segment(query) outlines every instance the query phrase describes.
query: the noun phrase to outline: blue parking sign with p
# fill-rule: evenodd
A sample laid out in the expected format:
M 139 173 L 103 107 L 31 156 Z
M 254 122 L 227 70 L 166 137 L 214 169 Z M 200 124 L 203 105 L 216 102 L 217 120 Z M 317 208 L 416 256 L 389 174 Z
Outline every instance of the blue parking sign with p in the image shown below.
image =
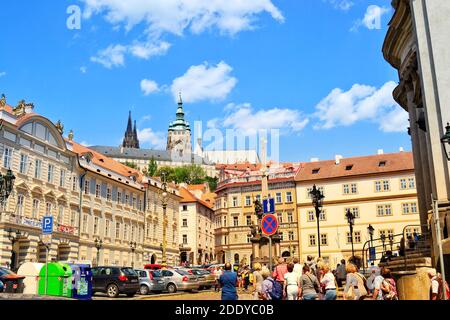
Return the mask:
M 272 199 L 267 199 L 263 200 L 263 206 L 264 214 L 271 214 L 275 212 L 275 199 L 271 198 Z
M 43 217 L 42 226 L 42 233 L 45 234 L 52 234 L 53 232 L 53 217 L 51 216 L 45 216 L 47 217 Z

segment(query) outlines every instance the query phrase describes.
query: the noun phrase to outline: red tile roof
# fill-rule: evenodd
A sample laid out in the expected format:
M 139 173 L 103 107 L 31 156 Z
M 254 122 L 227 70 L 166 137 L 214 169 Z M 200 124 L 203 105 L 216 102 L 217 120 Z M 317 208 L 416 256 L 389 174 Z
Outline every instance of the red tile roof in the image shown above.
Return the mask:
M 341 159 L 339 165 L 333 160 L 305 163 L 297 174 L 295 180 L 299 182 L 306 181 L 346 177 L 371 174 L 379 174 L 414 170 L 413 155 L 409 152 L 399 152 L 401 153 L 396 153 L 377 155 L 359 157 L 347 158 Z M 384 166 L 379 164 L 385 162 Z
M 207 202 L 204 200 L 198 198 L 190 192 L 190 191 L 183 187 L 181 187 L 179 189 L 180 191 L 180 195 L 183 199 L 179 202 L 182 203 L 190 203 L 197 202 L 201 204 L 209 209 L 212 209 L 214 204 L 212 203 Z

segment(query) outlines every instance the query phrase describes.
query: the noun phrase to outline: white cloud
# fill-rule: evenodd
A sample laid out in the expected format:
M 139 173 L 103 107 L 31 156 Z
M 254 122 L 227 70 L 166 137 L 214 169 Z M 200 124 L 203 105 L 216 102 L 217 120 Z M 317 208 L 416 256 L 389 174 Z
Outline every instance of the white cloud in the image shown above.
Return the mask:
M 398 106 L 380 119 L 380 130 L 387 132 L 406 132 L 409 125 L 409 117 L 407 112 L 399 106 Z
M 392 97 L 392 93 L 397 84 L 391 80 L 378 89 L 372 86 L 357 84 L 353 85 L 351 89 L 347 91 L 337 88 L 335 89 L 316 106 L 317 112 L 313 115 L 319 119 L 319 123 L 314 124 L 316 129 L 330 129 L 339 126 L 349 126 L 357 122 L 366 120 L 379 123 L 381 130 L 388 132 L 405 130 L 405 115 L 402 116 L 399 110 L 399 107 Z M 392 129 L 397 126 L 397 130 Z
M 178 100 L 178 93 L 182 91 L 183 100 L 193 103 L 194 102 L 209 100 L 210 101 L 219 101 L 225 99 L 235 86 L 237 84 L 238 80 L 230 75 L 233 69 L 223 61 L 216 65 L 210 65 L 206 62 L 200 65 L 191 66 L 184 75 L 174 80 L 171 86 L 171 90 L 175 100 Z
M 146 144 L 155 149 L 164 149 L 166 146 L 167 141 L 165 135 L 165 133 L 161 132 L 155 132 L 150 128 L 144 128 L 146 129 L 138 130 L 137 135 L 138 133 L 138 139 L 140 140 L 141 144 Z
M 83 142 L 80 142 L 80 146 L 81 145 L 85 147 L 88 147 L 94 145 L 92 144 L 91 144 L 85 141 L 81 141 Z
M 303 116 L 300 111 L 292 109 L 283 109 L 277 108 L 261 110 L 255 112 L 250 104 L 246 103 L 247 104 L 235 105 L 236 107 L 231 113 L 227 115 L 223 121 L 223 126 L 237 130 L 245 134 L 255 134 L 260 130 L 280 129 L 282 131 L 287 131 L 298 132 L 305 128 L 309 121 L 307 117 Z
M 124 66 L 124 56 L 127 50 L 127 47 L 120 45 L 111 45 L 105 49 L 98 52 L 97 56 L 91 57 L 91 61 L 98 63 L 109 69 L 116 66 Z
M 80 71 L 82 74 L 86 74 L 87 72 L 87 67 L 83 66 L 81 68 L 80 66 Z
M 365 14 L 363 18 L 356 21 L 350 30 L 352 31 L 356 31 L 362 26 L 363 26 L 370 30 L 381 30 L 381 19 L 383 15 L 388 13 L 392 10 L 386 7 L 382 7 L 375 5 L 370 5 L 367 9 Z
M 324 1 L 329 3 L 334 6 L 335 9 L 343 10 L 344 11 L 348 11 L 354 4 L 354 2 L 350 0 L 324 0 Z
M 159 87 L 157 83 L 155 81 L 147 79 L 143 79 L 140 84 L 141 89 L 146 97 L 152 93 L 157 92 L 159 91 Z
M 7 73 L 5 72 L 0 72 L 0 78 L 6 76 Z
M 153 56 L 165 54 L 170 49 L 170 44 L 162 40 L 162 37 L 169 34 L 183 36 L 187 30 L 194 34 L 199 34 L 208 30 L 218 30 L 220 34 L 234 35 L 242 31 L 254 29 L 257 16 L 263 13 L 269 13 L 277 22 L 284 22 L 284 17 L 278 8 L 269 0 L 253 0 L 249 1 L 235 0 L 137 0 L 122 1 L 118 0 L 81 0 L 85 3 L 84 18 L 89 19 L 95 14 L 104 15 L 105 19 L 113 25 L 113 29 L 117 30 L 118 26 L 124 26 L 127 32 L 131 30 L 138 25 L 144 25 L 144 31 L 140 38 L 146 38 L 144 43 L 135 41 L 132 45 L 127 45 L 128 53 L 140 58 L 148 59 Z M 124 65 L 105 62 L 105 66 L 110 66 Z M 100 56 L 99 61 L 105 61 Z

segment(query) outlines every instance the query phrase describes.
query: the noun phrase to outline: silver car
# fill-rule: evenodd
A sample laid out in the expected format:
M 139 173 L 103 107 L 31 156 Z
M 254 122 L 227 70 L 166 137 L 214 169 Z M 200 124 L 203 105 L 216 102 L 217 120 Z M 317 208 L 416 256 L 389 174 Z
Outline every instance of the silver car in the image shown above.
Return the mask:
M 161 275 L 164 280 L 165 288 L 169 293 L 174 293 L 177 291 L 186 291 L 199 290 L 200 284 L 196 276 L 190 274 L 186 271 L 181 269 L 170 269 L 168 270 L 161 270 Z
M 156 293 L 160 293 L 166 289 L 164 280 L 162 277 L 160 272 L 154 272 L 150 270 L 144 270 L 140 269 L 136 271 L 139 277 L 139 283 L 140 287 L 139 291 L 141 295 L 147 295 L 151 292 Z

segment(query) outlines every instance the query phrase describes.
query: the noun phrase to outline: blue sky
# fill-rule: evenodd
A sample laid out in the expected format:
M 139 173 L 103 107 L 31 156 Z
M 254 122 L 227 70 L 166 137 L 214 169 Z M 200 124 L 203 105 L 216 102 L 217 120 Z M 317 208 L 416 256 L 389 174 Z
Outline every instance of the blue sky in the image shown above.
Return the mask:
M 307 161 L 311 158 L 332 159 L 337 153 L 345 157 L 375 153 L 379 149 L 395 153 L 401 146 L 410 151 L 410 138 L 407 134 L 407 115 L 392 101 L 391 92 L 397 80 L 396 72 L 384 61 L 381 50 L 391 13 L 390 0 L 230 0 L 213 2 L 204 0 L 129 0 L 118 6 L 115 0 L 49 1 L 20 0 L 3 3 L 0 14 L 2 43 L 0 53 L 0 93 L 6 93 L 8 103 L 15 105 L 21 98 L 35 103 L 36 111 L 55 121 L 61 119 L 67 131 L 73 128 L 76 141 L 94 145 L 118 145 L 122 139 L 129 109 L 137 121 L 143 146 L 161 148 L 165 143 L 168 123 L 175 118 L 177 92 L 182 90 L 188 122 L 203 121 L 203 128 L 234 129 L 241 133 L 252 134 L 259 128 L 277 128 L 281 130 L 279 158 L 283 161 Z M 82 10 L 81 29 L 67 29 L 67 7 L 77 5 Z

